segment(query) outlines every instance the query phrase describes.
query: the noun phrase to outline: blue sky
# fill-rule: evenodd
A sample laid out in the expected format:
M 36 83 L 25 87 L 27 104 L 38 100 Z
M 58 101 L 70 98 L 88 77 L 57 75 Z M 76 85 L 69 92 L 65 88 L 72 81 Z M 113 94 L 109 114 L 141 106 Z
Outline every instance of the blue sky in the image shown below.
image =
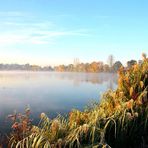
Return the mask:
M 0 63 L 18 63 L 22 64 L 26 63 L 42 65 L 53 65 L 73 63 L 73 58 L 79 58 L 81 62 L 101 61 L 106 62 L 108 55 L 113 54 L 116 60 L 119 60 L 124 63 L 128 60 L 133 59 L 137 60 L 141 58 L 141 53 L 144 52 L 148 54 L 148 0 L 1 0 L 0 5 Z

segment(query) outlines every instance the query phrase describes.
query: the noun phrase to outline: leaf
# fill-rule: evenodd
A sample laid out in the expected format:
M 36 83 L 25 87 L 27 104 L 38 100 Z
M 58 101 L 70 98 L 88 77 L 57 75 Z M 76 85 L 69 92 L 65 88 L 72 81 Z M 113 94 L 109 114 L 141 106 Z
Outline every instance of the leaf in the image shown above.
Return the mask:
M 130 89 L 130 96 L 132 96 L 134 90 L 132 86 Z
M 143 81 L 140 81 L 140 85 L 142 89 L 144 86 L 144 85 Z

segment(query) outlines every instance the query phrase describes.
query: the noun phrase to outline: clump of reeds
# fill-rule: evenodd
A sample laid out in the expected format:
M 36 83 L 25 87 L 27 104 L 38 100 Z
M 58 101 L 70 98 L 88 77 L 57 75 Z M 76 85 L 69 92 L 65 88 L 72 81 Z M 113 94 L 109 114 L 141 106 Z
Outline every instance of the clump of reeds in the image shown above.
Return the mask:
M 125 148 L 130 147 L 141 147 L 145 145 L 147 141 L 148 121 L 148 60 L 144 54 L 142 64 L 137 64 L 130 68 L 126 70 L 123 66 L 119 71 L 118 88 L 114 91 L 110 90 L 105 93 L 102 98 L 101 102 L 87 109 L 82 112 L 78 110 L 72 110 L 69 114 L 68 119 L 61 116 L 51 120 L 47 117 L 45 113 L 41 113 L 41 120 L 38 126 L 31 126 L 27 124 L 24 129 L 24 119 L 19 123 L 14 123 L 12 127 L 14 130 L 11 136 L 9 143 L 12 147 L 21 147 L 36 148 L 41 147 L 48 148 L 60 148 L 64 147 L 71 148 L 88 147 L 86 148 L 111 147 L 121 147 Z M 21 130 L 18 130 L 18 126 L 21 122 Z M 28 118 L 27 121 L 28 124 Z
M 23 114 L 14 112 L 14 114 L 10 115 L 8 115 L 8 118 L 11 119 L 12 123 L 12 127 L 11 125 L 12 131 L 10 135 L 9 142 L 9 143 L 11 146 L 12 148 L 14 144 L 15 147 L 18 142 L 19 144 L 19 140 L 20 141 L 31 134 L 32 125 L 31 121 L 32 121 L 30 118 L 30 109 L 28 106 L 25 110 L 25 113 Z

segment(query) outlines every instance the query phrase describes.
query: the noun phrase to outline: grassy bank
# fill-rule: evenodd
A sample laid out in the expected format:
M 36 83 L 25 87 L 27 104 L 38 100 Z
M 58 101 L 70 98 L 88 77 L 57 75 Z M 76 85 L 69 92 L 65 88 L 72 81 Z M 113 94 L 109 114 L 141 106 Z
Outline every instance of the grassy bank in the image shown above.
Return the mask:
M 95 147 L 93 148 L 102 147 L 125 148 L 132 147 L 130 148 L 142 147 L 146 146 L 148 141 L 148 133 L 147 135 L 148 127 L 148 60 L 144 54 L 143 56 L 143 62 L 139 65 L 137 64 L 128 69 L 123 68 L 123 67 L 119 70 L 118 87 L 115 91 L 109 90 L 104 94 L 100 103 L 91 105 L 87 109 L 82 112 L 78 110 L 72 110 L 69 114 L 67 118 L 65 118 L 59 115 L 56 119 L 51 119 L 47 117 L 45 113 L 41 113 L 41 119 L 40 123 L 36 126 L 32 125 L 29 117 L 30 113 L 30 109 L 26 109 L 25 114 L 17 114 L 9 116 L 13 121 L 12 132 L 9 138 L 8 147 L 31 148 L 63 148 L 61 147 L 74 148 L 85 147 L 90 148 Z

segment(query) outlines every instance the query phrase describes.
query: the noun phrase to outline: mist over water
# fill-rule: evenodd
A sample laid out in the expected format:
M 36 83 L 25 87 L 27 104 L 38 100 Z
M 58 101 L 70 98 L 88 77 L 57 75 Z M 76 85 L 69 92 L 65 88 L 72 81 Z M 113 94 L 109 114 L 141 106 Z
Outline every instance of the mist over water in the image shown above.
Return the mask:
M 39 116 L 41 112 L 45 112 L 50 118 L 55 117 L 59 113 L 64 115 L 74 108 L 81 110 L 83 110 L 86 105 L 93 101 L 99 101 L 103 92 L 109 89 L 115 89 L 117 86 L 117 74 L 107 73 L 71 73 L 65 72 L 61 73 L 55 72 L 33 72 L 11 71 L 4 71 L 0 73 L 0 131 L 7 131 L 6 127 L 9 128 L 9 122 L 7 118 L 6 118 L 8 114 L 12 114 L 15 110 L 18 112 L 24 112 L 25 106 L 30 105 L 33 121 L 35 123 L 39 120 Z

